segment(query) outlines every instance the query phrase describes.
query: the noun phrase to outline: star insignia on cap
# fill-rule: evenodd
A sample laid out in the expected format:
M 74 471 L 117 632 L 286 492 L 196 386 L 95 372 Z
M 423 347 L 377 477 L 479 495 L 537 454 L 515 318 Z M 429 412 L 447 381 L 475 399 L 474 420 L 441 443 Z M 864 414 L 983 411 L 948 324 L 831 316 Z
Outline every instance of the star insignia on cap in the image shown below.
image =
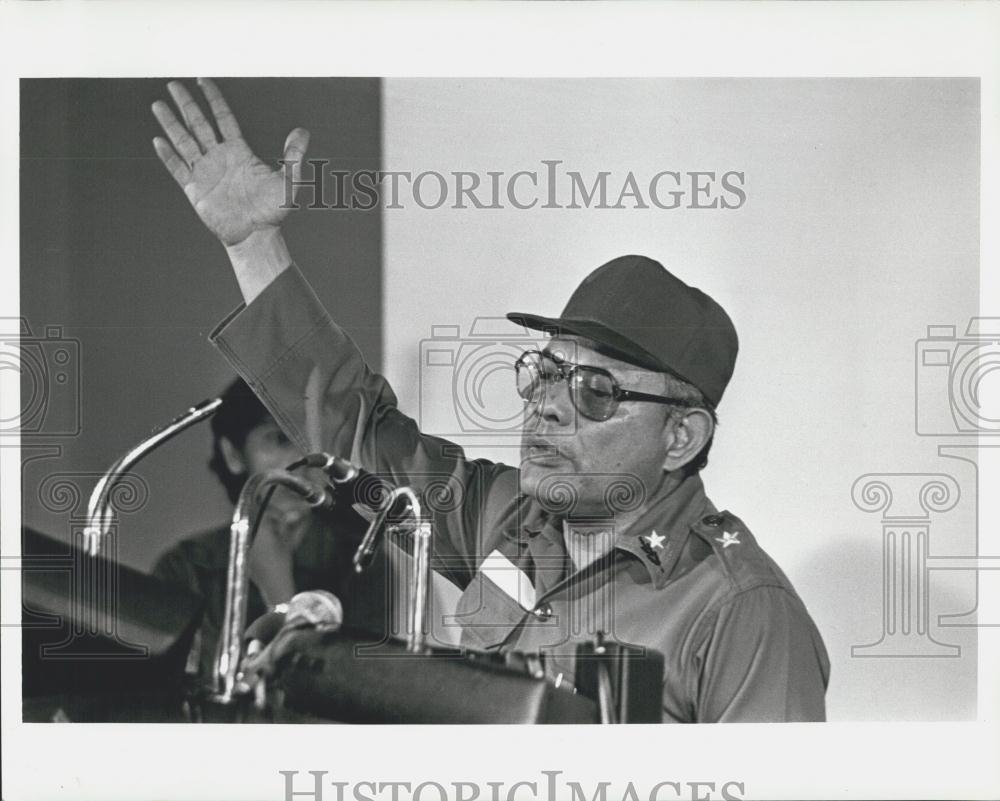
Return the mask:
M 723 549 L 727 548 L 731 545 L 741 545 L 740 541 L 738 538 L 739 532 L 730 533 L 724 531 L 722 537 L 714 539 L 722 544 Z
M 664 536 L 660 535 L 654 530 L 649 535 L 643 538 L 655 549 L 661 550 L 666 539 Z

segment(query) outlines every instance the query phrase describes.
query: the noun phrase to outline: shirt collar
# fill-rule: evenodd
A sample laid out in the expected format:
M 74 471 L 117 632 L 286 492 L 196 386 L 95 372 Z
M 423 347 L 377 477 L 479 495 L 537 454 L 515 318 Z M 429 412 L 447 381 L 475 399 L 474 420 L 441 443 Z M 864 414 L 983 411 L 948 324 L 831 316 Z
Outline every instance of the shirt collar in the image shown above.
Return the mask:
M 700 475 L 694 474 L 683 479 L 680 484 L 661 489 L 647 501 L 646 510 L 630 527 L 615 534 L 614 548 L 635 558 L 645 567 L 654 586 L 659 589 L 665 585 L 679 558 L 691 526 L 704 515 L 709 504 Z M 506 532 L 508 537 L 515 538 L 526 545 L 536 538 L 545 539 L 547 545 L 556 546 L 565 552 L 562 519 L 548 513 L 538 504 L 523 496 L 516 517 L 519 523 Z
M 613 526 L 598 523 L 587 525 L 570 525 L 568 521 L 563 520 L 563 540 L 572 565 L 577 570 L 583 569 L 614 549 L 613 532 Z
M 708 501 L 700 475 L 695 474 L 685 478 L 680 484 L 661 490 L 651 498 L 646 510 L 628 529 L 617 533 L 614 547 L 635 557 L 645 566 L 654 585 L 658 590 L 665 585 L 678 561 L 692 525 L 703 516 Z

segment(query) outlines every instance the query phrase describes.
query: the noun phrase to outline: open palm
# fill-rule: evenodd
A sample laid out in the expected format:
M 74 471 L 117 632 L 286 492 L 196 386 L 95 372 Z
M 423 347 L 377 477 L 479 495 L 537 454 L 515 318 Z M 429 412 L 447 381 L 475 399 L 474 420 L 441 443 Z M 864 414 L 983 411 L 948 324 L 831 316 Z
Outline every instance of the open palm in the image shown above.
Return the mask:
M 227 246 L 238 244 L 255 232 L 278 227 L 292 208 L 286 193 L 286 178 L 282 170 L 272 168 L 253 154 L 243 138 L 236 120 L 219 90 L 211 80 L 201 78 L 199 82 L 222 138 L 220 138 L 181 82 L 172 82 L 167 86 L 180 112 L 182 124 L 165 101 L 153 103 L 153 112 L 168 138 L 156 137 L 153 144 L 157 154 L 179 185 L 203 222 Z M 308 131 L 297 127 L 286 138 L 283 160 L 291 165 L 293 178 L 297 183 L 309 138 Z

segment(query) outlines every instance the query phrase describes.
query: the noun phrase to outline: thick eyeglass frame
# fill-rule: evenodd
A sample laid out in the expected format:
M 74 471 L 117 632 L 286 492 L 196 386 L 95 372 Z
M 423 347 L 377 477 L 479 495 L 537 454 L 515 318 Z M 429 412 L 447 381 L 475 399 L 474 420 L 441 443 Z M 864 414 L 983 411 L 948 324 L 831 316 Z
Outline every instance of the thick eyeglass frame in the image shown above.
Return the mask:
M 615 413 L 620 403 L 626 401 L 650 402 L 689 408 L 693 405 L 688 401 L 671 397 L 654 395 L 622 388 L 615 377 L 607 370 L 596 366 L 576 364 L 563 360 L 556 360 L 552 355 L 539 350 L 530 350 L 523 353 L 515 363 L 515 374 L 520 376 L 521 370 L 527 368 L 529 356 L 537 358 L 539 368 L 546 361 L 551 362 L 556 368 L 558 376 L 551 382 L 540 369 L 542 387 L 549 386 L 560 380 L 566 380 L 570 399 L 575 409 L 586 418 L 600 422 L 610 419 Z M 600 375 L 608 379 L 611 387 L 609 407 L 604 416 L 597 416 L 581 407 L 577 397 L 577 391 L 589 392 L 589 386 L 584 382 L 574 380 L 582 374 Z M 527 404 L 539 404 L 541 397 L 535 399 L 523 397 L 518 387 L 518 393 Z

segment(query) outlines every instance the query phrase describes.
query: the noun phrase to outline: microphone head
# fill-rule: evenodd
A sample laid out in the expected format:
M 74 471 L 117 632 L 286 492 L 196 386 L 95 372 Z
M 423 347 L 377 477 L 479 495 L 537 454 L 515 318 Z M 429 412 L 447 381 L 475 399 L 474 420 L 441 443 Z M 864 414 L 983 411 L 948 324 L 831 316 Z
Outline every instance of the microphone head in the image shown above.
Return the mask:
M 339 629 L 343 622 L 343 611 L 341 603 L 337 597 L 328 591 L 320 590 L 297 593 L 288 603 L 288 610 L 285 619 L 285 624 L 289 626 L 305 626 L 310 625 L 332 630 Z
M 332 481 L 336 484 L 344 483 L 354 479 L 359 474 L 359 470 L 355 465 L 339 456 L 332 456 L 326 463 L 324 468 Z

